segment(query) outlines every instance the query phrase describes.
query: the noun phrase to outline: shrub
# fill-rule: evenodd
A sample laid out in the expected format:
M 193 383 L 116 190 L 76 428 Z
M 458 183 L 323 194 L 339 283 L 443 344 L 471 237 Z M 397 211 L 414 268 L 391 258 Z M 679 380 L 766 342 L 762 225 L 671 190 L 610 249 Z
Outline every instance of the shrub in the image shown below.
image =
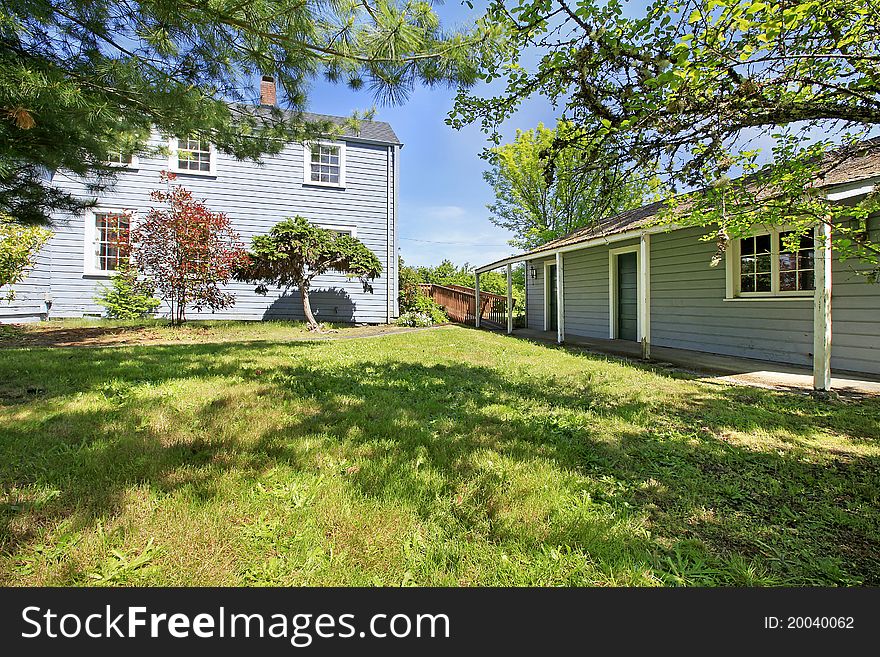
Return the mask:
M 419 292 L 412 305 L 404 310 L 429 315 L 434 323 L 445 323 L 449 321 L 443 309 L 432 299 L 419 291 Z
M 222 288 L 232 280 L 233 272 L 247 260 L 247 252 L 226 214 L 211 211 L 188 190 L 174 183 L 176 175 L 162 171 L 160 177 L 167 186 L 167 191 L 152 191 L 151 200 L 163 204 L 164 208 L 151 208 L 145 219 L 139 221 L 130 233 L 131 253 L 144 273 L 155 282 L 161 296 L 169 304 L 172 323 L 178 325 L 185 321 L 187 306 L 200 311 L 205 308 L 215 311 L 231 307 L 235 301 L 235 295 Z
M 50 231 L 38 226 L 30 226 L 18 223 L 5 215 L 0 215 L 0 287 L 13 285 L 25 278 L 27 269 L 35 265 L 36 255 L 51 235 Z M 5 296 L 6 301 L 14 299 L 14 291 L 10 288 Z
M 94 301 L 105 308 L 107 316 L 112 319 L 137 319 L 152 316 L 162 302 L 153 296 L 155 287 L 145 280 L 139 280 L 138 270 L 133 266 L 122 262 L 112 280 L 110 286 L 101 286 L 98 297 Z
M 425 327 L 432 326 L 434 322 L 430 314 L 420 312 L 411 311 L 401 314 L 395 321 L 396 326 L 416 327 Z

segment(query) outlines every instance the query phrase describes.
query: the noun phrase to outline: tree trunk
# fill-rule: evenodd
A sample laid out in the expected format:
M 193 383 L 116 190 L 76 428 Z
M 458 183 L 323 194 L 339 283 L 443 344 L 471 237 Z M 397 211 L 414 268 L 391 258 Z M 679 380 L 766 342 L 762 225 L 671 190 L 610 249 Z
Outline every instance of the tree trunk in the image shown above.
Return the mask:
M 309 287 L 308 283 L 301 283 L 299 287 L 301 293 L 303 308 L 307 323 L 310 331 L 316 331 L 319 327 L 311 309 L 309 295 Z

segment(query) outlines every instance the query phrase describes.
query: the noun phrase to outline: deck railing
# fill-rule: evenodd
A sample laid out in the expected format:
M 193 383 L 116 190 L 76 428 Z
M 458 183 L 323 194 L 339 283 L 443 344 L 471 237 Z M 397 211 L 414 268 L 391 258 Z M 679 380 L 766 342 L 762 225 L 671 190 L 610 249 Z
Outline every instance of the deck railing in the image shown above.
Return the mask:
M 422 292 L 433 299 L 437 304 L 443 308 L 450 320 L 456 322 L 473 324 L 475 319 L 475 290 L 464 286 L 452 285 L 420 284 Z M 505 328 L 507 324 L 507 300 L 506 296 L 480 291 L 480 311 L 481 323 L 492 328 Z M 516 312 L 515 301 L 514 312 Z

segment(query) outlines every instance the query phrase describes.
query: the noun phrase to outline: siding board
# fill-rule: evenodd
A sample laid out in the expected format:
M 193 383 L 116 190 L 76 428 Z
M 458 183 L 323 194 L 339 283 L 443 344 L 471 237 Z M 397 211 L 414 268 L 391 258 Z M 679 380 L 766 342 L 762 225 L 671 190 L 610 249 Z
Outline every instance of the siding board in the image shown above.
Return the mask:
M 254 235 L 266 233 L 276 222 L 298 214 L 317 224 L 332 227 L 355 226 L 358 238 L 377 255 L 383 267 L 383 275 L 371 283 L 373 293 L 365 292 L 361 284 L 333 272 L 316 279 L 311 297 L 313 310 L 320 320 L 377 323 L 386 322 L 389 305 L 393 314 L 397 296 L 396 251 L 389 249 L 389 240 L 393 243 L 397 218 L 393 214 L 394 166 L 388 166 L 393 148 L 349 140 L 346 145 L 346 188 L 340 189 L 303 184 L 304 155 L 301 144 L 291 144 L 278 155 L 265 158 L 262 163 L 242 162 L 218 153 L 217 176 L 178 174 L 178 182 L 191 190 L 196 198 L 203 199 L 212 211 L 227 213 L 246 245 Z M 84 221 L 82 217 L 57 216 L 54 223 L 55 234 L 44 250 L 43 259 L 25 283 L 17 287 L 18 300 L 12 304 L 0 304 L 0 321 L 17 321 L 45 312 L 44 298 L 51 294 L 51 317 L 75 317 L 103 312 L 93 299 L 108 279 L 83 275 Z M 99 206 L 132 208 L 144 215 L 153 204 L 149 192 L 160 187 L 159 172 L 168 168 L 167 156 L 141 156 L 138 169 L 119 172 L 116 183 L 100 195 Z M 303 319 L 299 295 L 271 289 L 265 297 L 255 294 L 253 287 L 233 282 L 226 288 L 237 296 L 235 307 L 219 313 L 188 311 L 188 317 L 253 319 L 272 318 Z M 95 199 L 81 180 L 58 174 L 53 183 L 82 198 Z M 151 145 L 160 147 L 165 141 L 155 138 Z

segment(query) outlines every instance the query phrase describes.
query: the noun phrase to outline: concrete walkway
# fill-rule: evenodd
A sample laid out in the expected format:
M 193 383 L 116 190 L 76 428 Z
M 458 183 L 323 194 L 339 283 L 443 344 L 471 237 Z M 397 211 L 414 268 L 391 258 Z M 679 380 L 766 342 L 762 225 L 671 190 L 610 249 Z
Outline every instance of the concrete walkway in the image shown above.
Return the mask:
M 802 391 L 811 391 L 813 387 L 813 374 L 810 368 L 768 361 L 707 353 L 673 348 L 651 346 L 652 363 L 668 363 L 688 371 L 704 375 L 708 379 L 769 388 Z M 567 336 L 565 346 L 582 348 L 592 352 L 617 355 L 632 359 L 641 360 L 641 347 L 639 343 L 629 341 Z M 880 395 L 880 378 L 861 373 L 835 372 L 832 382 L 832 389 L 841 393 L 864 395 Z M 556 333 L 530 329 L 515 329 L 513 337 L 556 343 Z

